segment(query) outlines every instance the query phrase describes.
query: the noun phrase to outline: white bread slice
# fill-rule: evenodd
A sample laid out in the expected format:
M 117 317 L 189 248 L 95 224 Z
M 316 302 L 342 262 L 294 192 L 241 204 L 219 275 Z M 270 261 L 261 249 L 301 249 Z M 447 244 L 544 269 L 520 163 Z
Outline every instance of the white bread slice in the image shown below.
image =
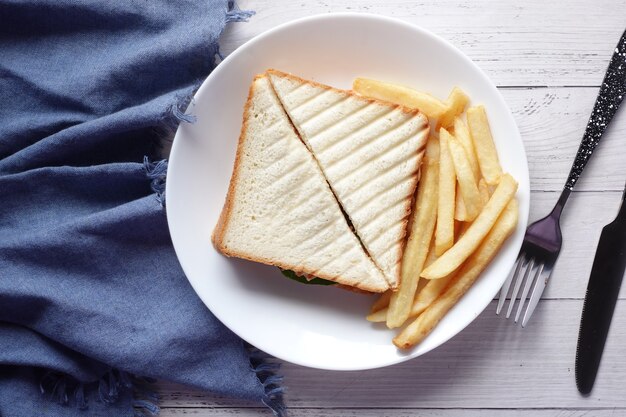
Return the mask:
M 351 92 L 337 89 L 275 70 L 268 70 L 268 74 L 279 99 L 300 136 L 315 157 L 335 195 L 354 226 L 356 232 L 371 257 L 384 274 L 391 288 L 397 288 L 400 278 L 407 226 L 422 157 L 429 131 L 428 119 L 419 112 L 389 103 L 362 97 Z
M 238 145 L 234 169 L 224 207 L 212 237 L 215 248 L 224 254 L 293 270 L 299 274 L 308 274 L 372 292 L 384 292 L 389 285 L 351 230 L 338 204 L 312 155 L 299 138 L 278 100 L 266 76 L 259 76 L 253 81 L 244 111 L 243 125 Z

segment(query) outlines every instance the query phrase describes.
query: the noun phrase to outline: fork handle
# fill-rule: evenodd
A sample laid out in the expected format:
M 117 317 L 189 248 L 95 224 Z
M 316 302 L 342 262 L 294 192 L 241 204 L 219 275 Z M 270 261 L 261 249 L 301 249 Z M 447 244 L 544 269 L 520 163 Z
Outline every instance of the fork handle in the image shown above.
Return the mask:
M 565 189 L 572 190 L 598 143 L 606 128 L 611 121 L 622 101 L 626 92 L 626 31 L 625 31 L 615 49 L 597 98 L 574 162 L 565 185 Z

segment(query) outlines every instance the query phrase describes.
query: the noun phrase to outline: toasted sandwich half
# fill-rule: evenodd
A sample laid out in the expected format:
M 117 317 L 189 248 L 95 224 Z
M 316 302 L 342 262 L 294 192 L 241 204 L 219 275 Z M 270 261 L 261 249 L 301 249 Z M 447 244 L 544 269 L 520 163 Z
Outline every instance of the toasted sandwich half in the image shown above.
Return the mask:
M 398 288 L 408 220 L 422 157 L 429 131 L 428 119 L 419 112 L 389 103 L 362 97 L 351 92 L 337 89 L 275 70 L 270 69 L 267 73 L 280 102 L 306 145 L 313 154 L 336 197 L 352 223 L 357 234 L 371 257 L 384 274 L 391 288 Z
M 313 156 L 299 138 L 282 107 L 267 77 L 263 74 L 253 81 L 244 111 L 243 124 L 239 140 L 233 172 L 225 204 L 212 238 L 215 247 L 224 254 L 289 269 L 299 274 L 308 274 L 372 292 L 382 292 L 389 288 L 387 281 L 368 255 L 350 227 Z

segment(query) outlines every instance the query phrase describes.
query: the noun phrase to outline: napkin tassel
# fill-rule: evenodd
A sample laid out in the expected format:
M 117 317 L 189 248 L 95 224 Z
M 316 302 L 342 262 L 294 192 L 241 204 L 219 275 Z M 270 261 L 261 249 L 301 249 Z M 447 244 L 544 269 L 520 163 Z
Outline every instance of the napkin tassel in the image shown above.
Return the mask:
M 165 159 L 155 162 L 153 162 L 145 155 L 143 163 L 146 175 L 150 181 L 151 190 L 155 193 L 157 199 L 163 208 L 165 205 L 165 185 L 168 163 L 169 162 Z
M 151 389 L 154 379 L 134 376 L 125 372 L 116 370 L 110 370 L 94 383 L 83 383 L 76 380 L 71 376 L 57 372 L 49 371 L 44 374 L 40 381 L 40 390 L 43 395 L 48 395 L 51 400 L 63 405 L 68 405 L 72 403 L 78 408 L 83 410 L 88 408 L 88 390 L 97 391 L 95 398 L 104 403 L 111 404 L 117 401 L 122 390 L 132 390 L 133 397 L 132 404 L 134 411 L 134 417 L 144 417 L 148 415 L 154 416 L 159 414 L 158 395 Z
M 255 12 L 251 10 L 240 10 L 235 1 L 228 1 L 228 11 L 226 14 L 226 23 L 237 22 L 247 22 L 249 18 L 253 16 Z
M 277 417 L 284 417 L 285 409 L 283 398 L 284 388 L 281 384 L 283 380 L 283 376 L 276 374 L 280 367 L 280 363 L 270 362 L 271 357 L 258 349 L 253 347 L 249 347 L 251 367 L 260 381 L 264 388 L 264 394 L 262 401 L 273 413 Z

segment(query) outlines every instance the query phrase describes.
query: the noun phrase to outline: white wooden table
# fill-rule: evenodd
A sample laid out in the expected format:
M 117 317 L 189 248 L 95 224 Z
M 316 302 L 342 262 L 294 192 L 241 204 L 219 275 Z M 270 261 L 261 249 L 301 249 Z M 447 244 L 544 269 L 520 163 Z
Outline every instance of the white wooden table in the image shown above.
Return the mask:
M 285 364 L 282 370 L 287 388 L 286 401 L 292 416 L 365 416 L 514 417 L 626 416 L 626 289 L 622 289 L 594 391 L 589 398 L 580 397 L 574 383 L 574 359 L 582 302 L 600 229 L 616 215 L 626 175 L 626 110 L 621 110 L 606 134 L 570 200 L 563 219 L 564 246 L 551 281 L 528 328 L 521 329 L 496 316 L 494 302 L 464 332 L 431 353 L 405 363 L 383 369 L 358 372 L 328 372 Z M 254 36 L 281 23 L 312 14 L 345 11 L 380 13 L 418 24 L 451 41 L 479 65 L 498 86 L 514 114 L 526 146 L 531 175 L 531 221 L 542 216 L 552 207 L 567 175 L 613 49 L 626 25 L 626 0 L 530 0 L 348 1 L 240 0 L 240 8 L 258 11 L 249 23 L 230 24 L 221 40 L 222 50 L 226 54 Z M 162 416 L 270 415 L 259 405 L 208 395 L 181 386 L 162 382 L 160 386 Z

